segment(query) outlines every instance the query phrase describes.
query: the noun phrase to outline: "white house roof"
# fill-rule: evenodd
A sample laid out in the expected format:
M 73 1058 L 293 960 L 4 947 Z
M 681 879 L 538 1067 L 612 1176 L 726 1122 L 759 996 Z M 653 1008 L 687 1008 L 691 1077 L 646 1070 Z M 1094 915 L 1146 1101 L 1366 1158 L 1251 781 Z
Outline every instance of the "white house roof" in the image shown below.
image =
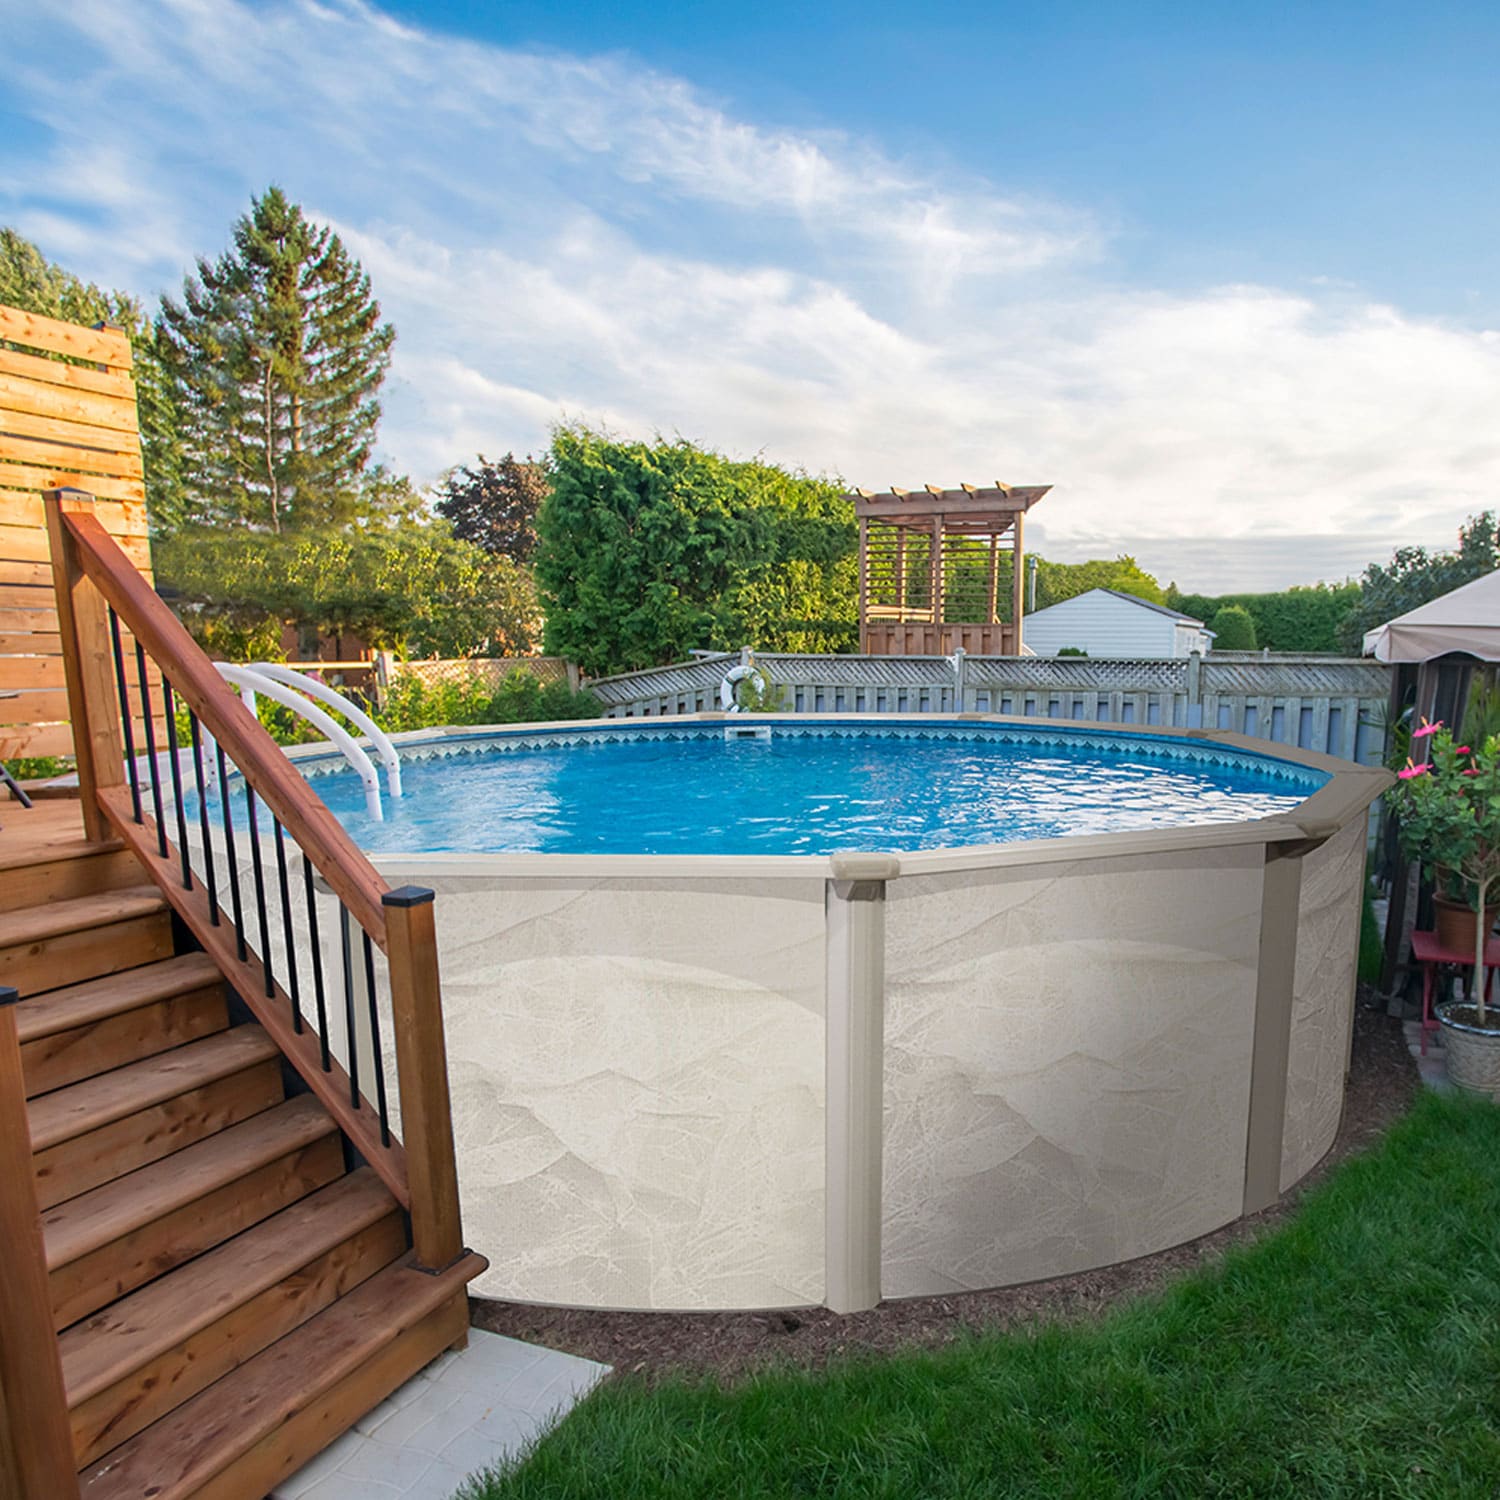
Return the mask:
M 1463 652 L 1488 661 L 1500 661 L 1500 569 L 1461 586 L 1364 634 L 1363 651 L 1385 662 L 1419 662 L 1452 652 Z
M 1181 623 L 1203 628 L 1205 623 L 1186 614 L 1127 592 L 1104 587 L 1099 587 L 1045 608 L 1053 609 L 1072 602 L 1072 599 L 1080 599 L 1095 595 L 1104 595 L 1113 597 L 1142 608 L 1171 618 Z

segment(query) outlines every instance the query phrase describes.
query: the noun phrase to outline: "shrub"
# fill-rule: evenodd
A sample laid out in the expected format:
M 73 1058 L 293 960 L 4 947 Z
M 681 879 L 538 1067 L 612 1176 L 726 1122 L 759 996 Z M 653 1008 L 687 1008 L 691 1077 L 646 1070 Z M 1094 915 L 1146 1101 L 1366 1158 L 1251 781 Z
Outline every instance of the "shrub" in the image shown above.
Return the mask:
M 1232 605 L 1220 609 L 1213 618 L 1210 627 L 1215 634 L 1213 650 L 1254 650 L 1258 646 L 1254 621 L 1248 610 L 1242 606 Z

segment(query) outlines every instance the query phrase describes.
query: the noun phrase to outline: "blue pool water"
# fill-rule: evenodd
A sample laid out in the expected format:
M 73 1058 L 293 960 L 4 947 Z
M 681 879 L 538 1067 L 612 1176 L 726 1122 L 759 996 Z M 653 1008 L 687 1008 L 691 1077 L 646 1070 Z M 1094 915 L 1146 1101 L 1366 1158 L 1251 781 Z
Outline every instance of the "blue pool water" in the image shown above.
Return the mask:
M 630 728 L 460 737 L 413 749 L 403 766 L 404 798 L 385 800 L 385 822 L 369 819 L 357 778 L 329 761 L 306 767 L 314 787 L 363 848 L 375 852 L 463 852 L 823 854 L 839 850 L 914 850 L 1247 819 L 1288 810 L 1324 783 L 1327 776 L 1290 763 L 1164 738 L 973 725 L 803 726 L 774 722 L 770 740 L 726 742 L 722 725 Z

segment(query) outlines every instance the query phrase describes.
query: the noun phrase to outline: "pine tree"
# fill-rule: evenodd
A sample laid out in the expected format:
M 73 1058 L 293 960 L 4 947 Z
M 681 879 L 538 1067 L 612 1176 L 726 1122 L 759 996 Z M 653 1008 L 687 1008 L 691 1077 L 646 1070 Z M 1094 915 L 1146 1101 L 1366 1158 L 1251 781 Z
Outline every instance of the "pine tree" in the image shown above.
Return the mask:
M 238 523 L 279 532 L 287 527 L 348 521 L 361 512 L 361 491 L 380 414 L 378 392 L 389 364 L 394 329 L 383 323 L 366 274 L 331 229 L 312 223 L 273 185 L 234 226 L 232 247 L 216 261 L 198 260 L 197 274 L 185 278 L 181 303 L 164 297 L 160 325 L 161 346 L 180 413 L 189 519 L 206 523 Z
M 458 465 L 445 476 L 435 509 L 452 524 L 454 535 L 495 554 L 507 556 L 519 563 L 528 563 L 536 544 L 535 519 L 548 490 L 545 468 L 529 456 L 522 462 L 509 451 L 499 462 L 492 462 L 479 455 L 477 467 Z

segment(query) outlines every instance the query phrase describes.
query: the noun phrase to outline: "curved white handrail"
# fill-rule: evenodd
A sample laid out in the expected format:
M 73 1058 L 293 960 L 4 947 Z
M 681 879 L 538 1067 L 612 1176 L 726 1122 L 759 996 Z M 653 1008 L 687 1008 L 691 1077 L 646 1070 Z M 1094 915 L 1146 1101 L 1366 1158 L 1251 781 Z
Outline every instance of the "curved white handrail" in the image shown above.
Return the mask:
M 252 670 L 222 662 L 214 662 L 222 678 L 243 692 L 263 695 L 297 713 L 322 732 L 343 754 L 358 775 L 364 788 L 368 813 L 374 821 L 383 821 L 379 777 L 369 757 L 348 732 L 319 707 L 288 687 Z
M 401 771 L 399 755 L 392 741 L 372 719 L 346 696 L 323 682 L 281 664 L 265 662 L 253 662 L 245 669 L 291 687 L 334 708 L 361 730 L 370 741 L 386 771 L 388 794 L 395 799 L 402 796 Z

